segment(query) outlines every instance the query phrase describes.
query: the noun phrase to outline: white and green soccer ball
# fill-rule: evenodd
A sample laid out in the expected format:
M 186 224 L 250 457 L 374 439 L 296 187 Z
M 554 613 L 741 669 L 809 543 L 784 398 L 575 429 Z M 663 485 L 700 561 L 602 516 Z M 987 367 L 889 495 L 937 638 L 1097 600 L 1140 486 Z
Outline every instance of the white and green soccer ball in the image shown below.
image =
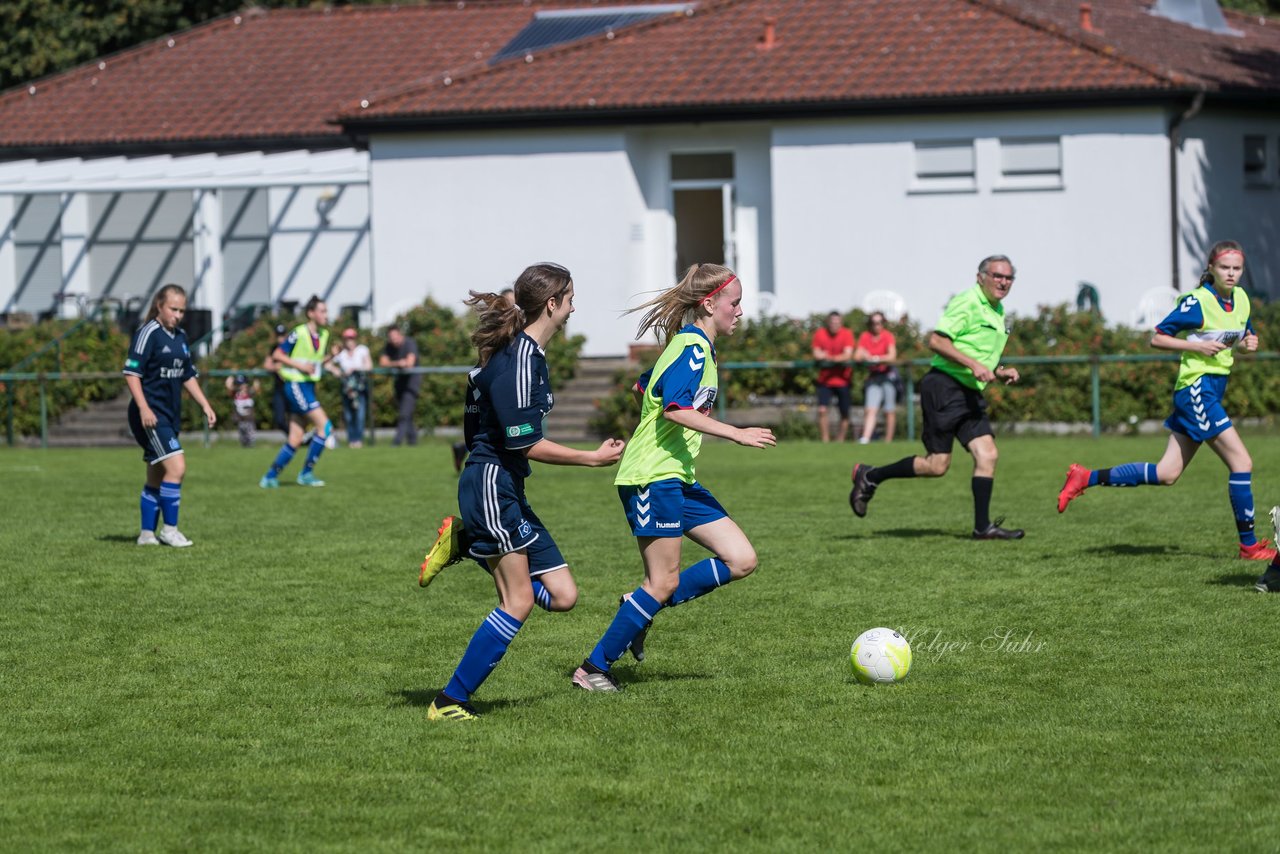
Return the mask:
M 865 631 L 854 640 L 851 650 L 851 664 L 855 679 L 865 684 L 890 684 L 902 681 L 908 674 L 912 661 L 912 653 L 907 639 L 894 630 L 881 627 Z

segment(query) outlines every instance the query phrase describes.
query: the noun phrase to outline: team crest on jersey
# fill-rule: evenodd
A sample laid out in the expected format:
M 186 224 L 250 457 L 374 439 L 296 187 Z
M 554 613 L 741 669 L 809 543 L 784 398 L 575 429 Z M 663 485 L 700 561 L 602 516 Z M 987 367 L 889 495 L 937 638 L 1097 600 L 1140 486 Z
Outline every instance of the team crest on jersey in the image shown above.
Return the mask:
M 718 389 L 714 387 L 701 387 L 695 395 L 693 402 L 693 408 L 703 414 L 709 414 L 713 407 L 714 403 L 717 398 Z
M 518 529 L 519 536 L 523 538 L 528 537 L 531 533 L 531 525 L 526 521 L 522 519 L 521 523 Z
M 180 446 L 177 439 L 171 437 L 168 442 L 169 446 L 171 450 L 179 450 Z

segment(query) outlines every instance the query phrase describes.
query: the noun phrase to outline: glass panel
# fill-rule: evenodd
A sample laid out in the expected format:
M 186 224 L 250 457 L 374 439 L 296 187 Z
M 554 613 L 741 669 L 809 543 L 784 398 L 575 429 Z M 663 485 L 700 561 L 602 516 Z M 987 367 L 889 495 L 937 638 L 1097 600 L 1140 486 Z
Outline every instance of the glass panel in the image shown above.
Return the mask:
M 730 180 L 734 178 L 733 152 L 713 152 L 715 153 L 675 154 L 671 155 L 671 166 L 672 180 Z
M 972 141 L 964 142 L 932 142 L 915 144 L 917 176 L 921 178 L 931 178 L 973 176 L 975 171 L 975 159 Z
M 1001 148 L 1002 170 L 1005 175 L 1045 174 L 1055 174 L 1061 172 L 1061 148 L 1059 139 L 1035 139 L 1001 140 Z

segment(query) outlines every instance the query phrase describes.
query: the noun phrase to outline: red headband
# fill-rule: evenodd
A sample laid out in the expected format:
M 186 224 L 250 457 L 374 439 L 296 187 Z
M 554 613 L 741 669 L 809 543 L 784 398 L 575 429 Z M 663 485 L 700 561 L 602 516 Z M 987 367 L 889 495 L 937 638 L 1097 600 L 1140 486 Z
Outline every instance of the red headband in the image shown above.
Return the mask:
M 729 278 L 722 284 L 709 293 L 704 299 L 710 298 L 714 296 L 726 287 L 736 279 L 736 274 L 731 274 Z
M 1232 247 L 1228 247 L 1223 249 L 1211 256 L 1210 263 L 1212 263 L 1221 257 L 1227 254 L 1239 254 L 1243 260 L 1244 256 L 1243 250 Z

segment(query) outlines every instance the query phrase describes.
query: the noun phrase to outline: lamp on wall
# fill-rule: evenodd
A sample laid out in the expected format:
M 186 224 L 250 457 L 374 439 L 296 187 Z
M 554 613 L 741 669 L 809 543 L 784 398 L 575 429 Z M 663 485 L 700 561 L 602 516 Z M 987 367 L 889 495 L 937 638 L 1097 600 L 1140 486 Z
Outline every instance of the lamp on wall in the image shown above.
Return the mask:
M 322 226 L 326 226 L 330 225 L 330 213 L 336 205 L 339 193 L 335 187 L 325 187 L 317 196 L 315 204 L 316 211 Z

